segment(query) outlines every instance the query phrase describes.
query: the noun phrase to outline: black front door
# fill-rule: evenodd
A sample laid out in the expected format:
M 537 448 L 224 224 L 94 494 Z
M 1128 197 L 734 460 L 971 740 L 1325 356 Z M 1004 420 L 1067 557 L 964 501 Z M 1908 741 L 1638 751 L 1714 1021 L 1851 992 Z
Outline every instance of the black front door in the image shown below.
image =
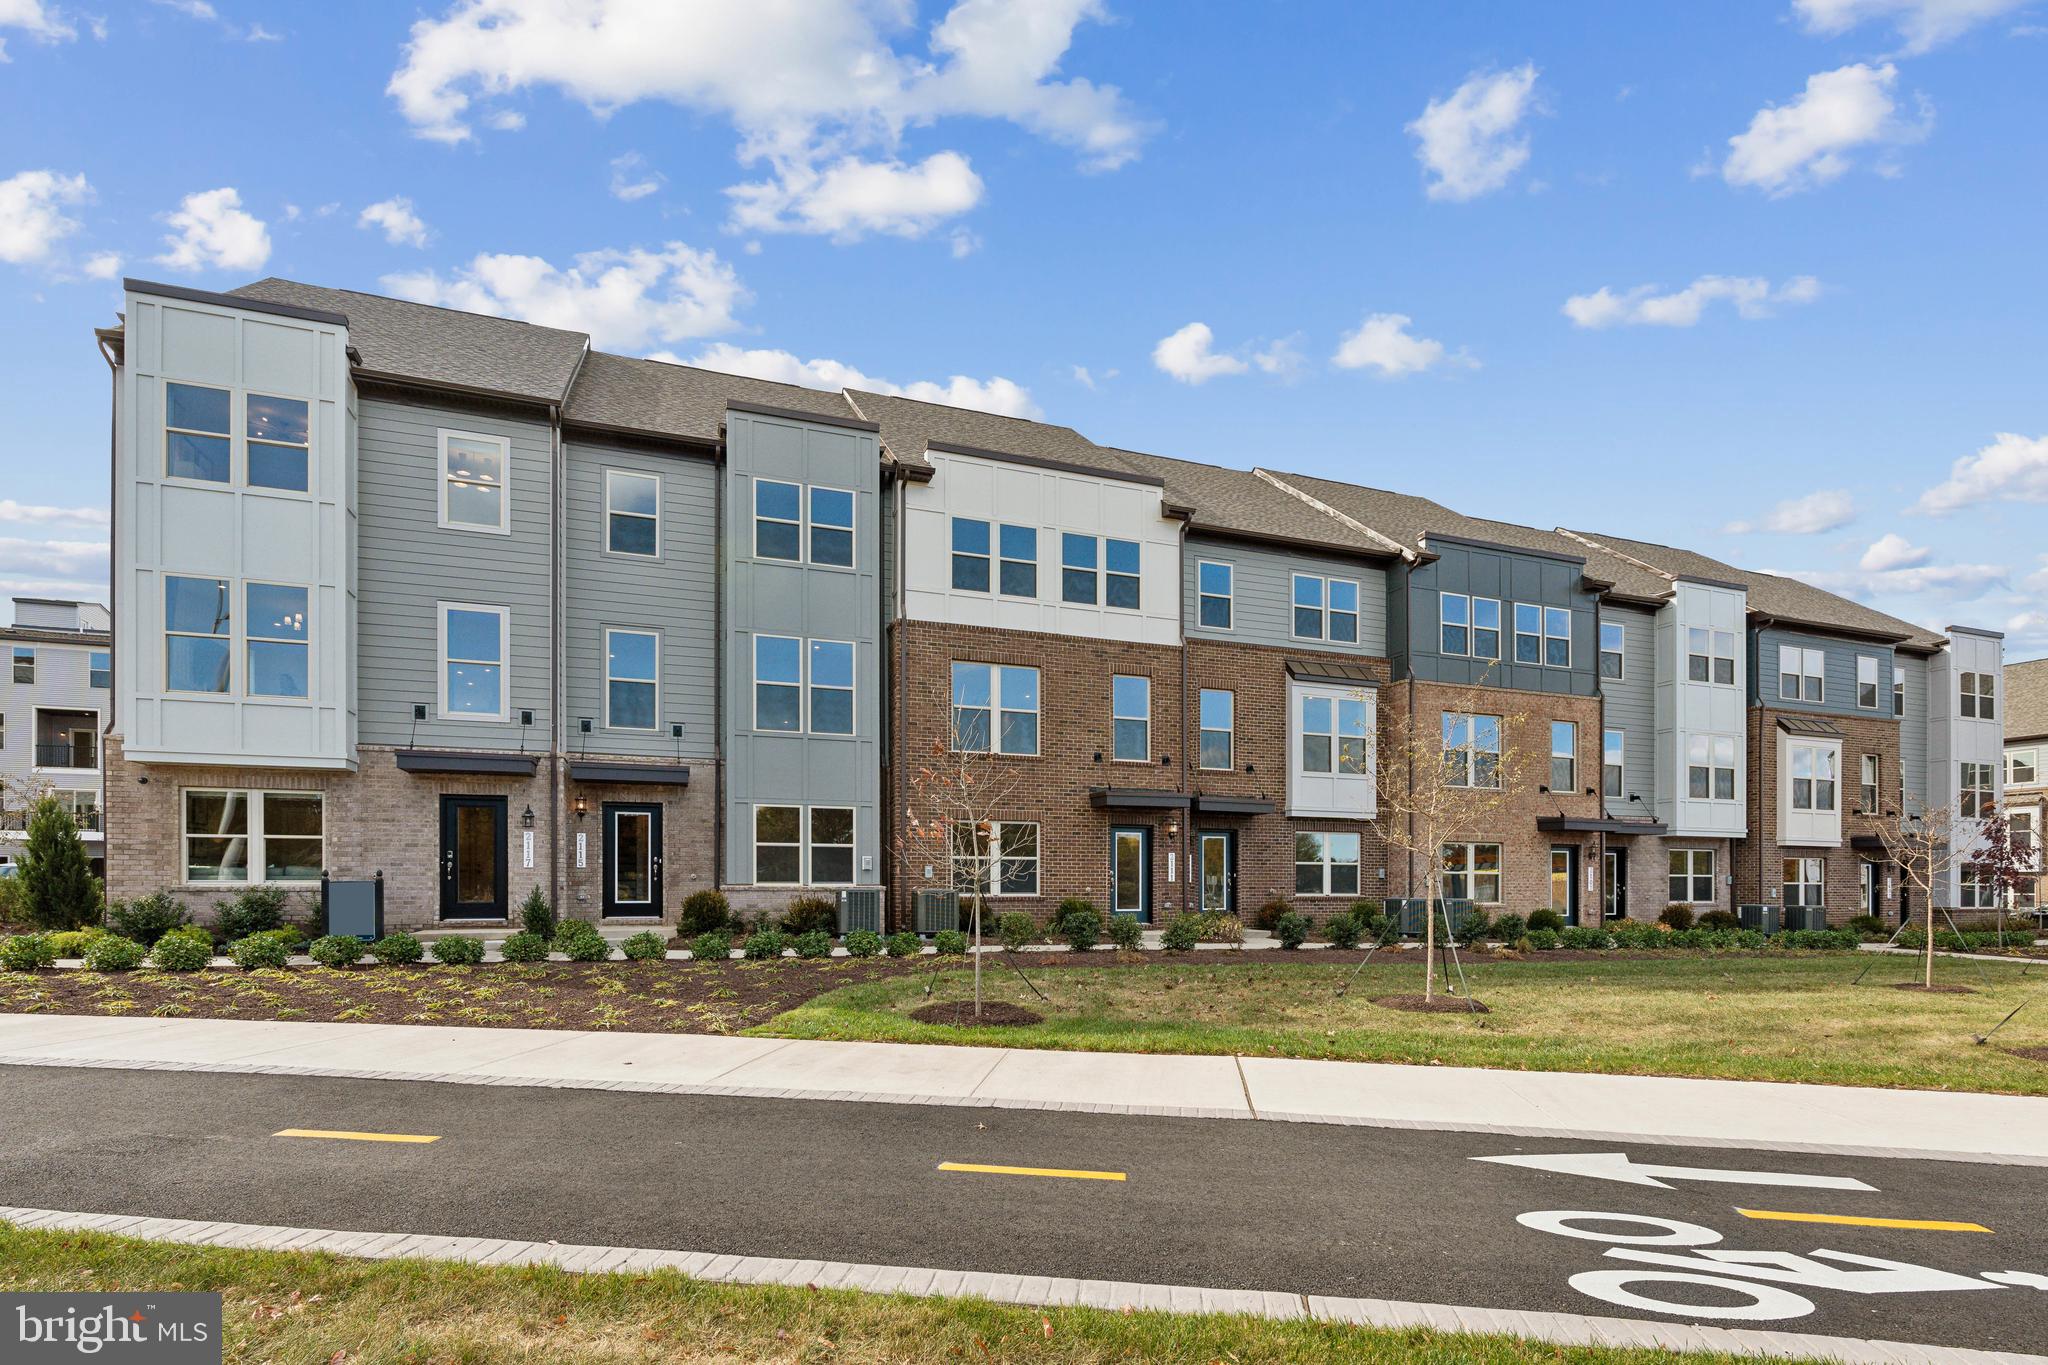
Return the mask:
M 604 888 L 602 912 L 606 917 L 659 917 L 662 912 L 662 808 L 659 804 L 607 803 L 603 807 L 603 850 Z
M 1627 849 L 1610 847 L 1604 852 L 1604 880 L 1603 887 L 1605 916 L 1609 919 L 1624 918 L 1627 913 Z
M 441 861 L 440 918 L 446 920 L 507 918 L 507 801 L 503 796 L 445 796 L 441 798 Z

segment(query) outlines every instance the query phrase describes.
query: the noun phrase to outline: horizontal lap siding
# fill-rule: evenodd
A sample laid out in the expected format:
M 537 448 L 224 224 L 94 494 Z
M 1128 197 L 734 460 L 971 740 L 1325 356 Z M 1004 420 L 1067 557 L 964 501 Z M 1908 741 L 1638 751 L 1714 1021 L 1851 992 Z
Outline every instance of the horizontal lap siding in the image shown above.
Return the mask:
M 1619 623 L 1625 628 L 1623 678 L 1600 680 L 1604 705 L 1603 727 L 1624 730 L 1624 793 L 1618 798 L 1608 798 L 1605 805 L 1609 815 L 1642 817 L 1655 807 L 1655 616 L 1651 613 L 1602 606 L 1600 614 L 1603 623 Z M 1592 772 L 1600 776 L 1604 736 L 1596 736 Z M 1641 795 L 1643 803 L 1629 802 L 1630 793 Z
M 1188 637 L 1253 645 L 1290 647 L 1341 652 L 1376 658 L 1386 655 L 1386 572 L 1377 566 L 1333 557 L 1319 557 L 1229 541 L 1207 541 L 1191 536 L 1185 547 L 1183 580 L 1184 620 Z M 1295 639 L 1292 634 L 1292 577 L 1295 572 L 1358 581 L 1360 589 L 1359 639 L 1356 645 Z M 1199 563 L 1205 560 L 1233 565 L 1233 626 L 1229 631 L 1203 628 L 1199 623 Z

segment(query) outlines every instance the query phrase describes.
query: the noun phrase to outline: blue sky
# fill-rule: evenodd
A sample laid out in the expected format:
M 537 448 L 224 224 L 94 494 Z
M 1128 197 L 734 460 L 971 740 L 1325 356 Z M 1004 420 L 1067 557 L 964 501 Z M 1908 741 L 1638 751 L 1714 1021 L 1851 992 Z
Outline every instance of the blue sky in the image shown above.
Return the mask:
M 273 273 L 590 329 L 600 345 L 832 386 L 844 379 L 1067 422 L 1099 441 L 1227 464 L 1297 470 L 1423 493 L 1476 515 L 1681 543 L 1750 567 L 1794 573 L 1936 628 L 1954 621 L 2008 629 L 2010 658 L 2048 653 L 2048 402 L 2041 224 L 2048 219 L 2048 0 L 1772 0 L 1768 3 L 1381 4 L 760 0 L 285 5 L 228 0 L 93 5 L 0 0 L 0 298 L 0 410 L 8 418 L 0 501 L 0 591 L 91 594 L 103 579 L 107 379 L 90 331 L 115 320 L 122 274 L 221 288 Z

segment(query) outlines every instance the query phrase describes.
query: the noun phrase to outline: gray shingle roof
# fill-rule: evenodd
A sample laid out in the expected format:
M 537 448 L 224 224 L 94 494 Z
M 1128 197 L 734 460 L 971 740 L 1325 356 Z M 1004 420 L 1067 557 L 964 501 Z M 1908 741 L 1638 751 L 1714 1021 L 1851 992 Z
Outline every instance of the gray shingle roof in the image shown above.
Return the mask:
M 533 401 L 561 402 L 589 342 L 586 334 L 353 291 L 326 288 L 272 277 L 229 291 L 230 295 L 340 313 L 349 319 L 349 335 L 366 371 L 399 379 L 499 393 Z
M 844 395 L 688 366 L 594 351 L 586 359 L 563 412 L 567 421 L 652 434 L 715 441 L 721 434 L 727 402 L 733 400 L 846 419 L 857 416 Z
M 925 453 L 928 444 L 936 443 L 1108 469 L 1123 468 L 1109 451 L 1068 427 L 864 391 L 848 390 L 847 395 L 859 415 L 880 425 L 882 446 L 891 459 L 912 470 L 930 469 Z
M 2005 711 L 2004 733 L 2007 739 L 2048 738 L 2048 658 L 2006 665 L 2004 669 Z
M 1138 472 L 1165 480 L 1168 503 L 1192 509 L 1191 529 L 1287 541 L 1320 548 L 1389 557 L 1394 553 L 1384 544 L 1311 507 L 1251 471 L 1227 468 L 1118 448 L 1107 448 L 1111 454 Z
M 1944 644 L 1944 637 L 1839 595 L 1792 578 L 1739 568 L 1696 552 L 1594 532 L 1576 532 L 1602 546 L 1671 574 L 1742 584 L 1746 588 L 1748 607 L 1761 615 L 1824 628 L 1834 628 L 1890 640 L 1912 650 L 1932 651 Z

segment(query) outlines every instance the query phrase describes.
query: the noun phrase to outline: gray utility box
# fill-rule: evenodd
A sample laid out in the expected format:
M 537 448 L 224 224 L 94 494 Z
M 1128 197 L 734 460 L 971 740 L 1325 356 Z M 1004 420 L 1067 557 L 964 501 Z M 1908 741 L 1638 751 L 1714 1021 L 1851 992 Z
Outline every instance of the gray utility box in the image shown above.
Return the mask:
M 846 887 L 839 892 L 837 928 L 841 938 L 852 931 L 865 930 L 879 934 L 884 931 L 883 913 L 884 897 L 883 887 Z
M 919 935 L 929 935 L 948 930 L 957 930 L 960 926 L 960 896 L 956 890 L 918 890 L 913 893 L 913 929 Z
M 1823 930 L 1827 929 L 1826 914 L 1824 907 L 1802 906 L 1797 907 L 1787 906 L 1783 913 L 1783 925 L 1788 930 Z
M 337 880 L 323 876 L 321 880 L 321 902 L 327 934 L 352 936 L 367 942 L 374 942 L 384 937 L 384 880 L 381 871 L 373 879 Z
M 1779 907 L 1772 905 L 1754 904 L 1739 906 L 1737 911 L 1740 924 L 1743 929 L 1754 930 L 1769 934 L 1775 934 L 1780 931 L 1781 919 Z

